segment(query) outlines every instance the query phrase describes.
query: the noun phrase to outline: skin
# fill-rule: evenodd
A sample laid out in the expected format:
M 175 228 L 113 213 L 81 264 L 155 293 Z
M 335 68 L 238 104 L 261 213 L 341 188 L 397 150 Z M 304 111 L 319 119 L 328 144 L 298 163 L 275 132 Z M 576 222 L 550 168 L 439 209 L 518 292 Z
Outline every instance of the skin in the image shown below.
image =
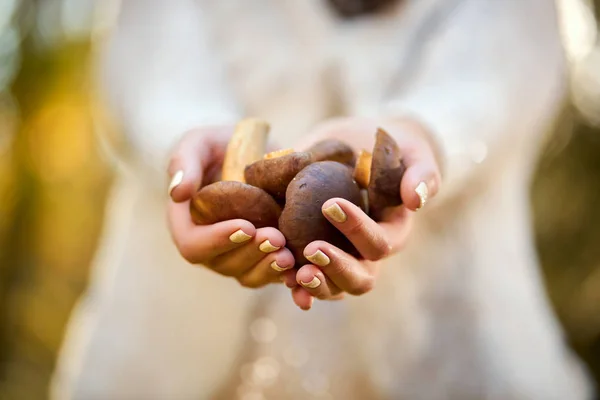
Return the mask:
M 272 283 L 279 283 L 281 273 L 269 267 L 274 260 L 281 268 L 294 266 L 294 259 L 290 251 L 285 248 L 285 238 L 278 230 L 270 227 L 257 229 L 251 222 L 240 219 L 236 219 L 208 225 L 197 225 L 192 222 L 189 209 L 190 200 L 199 187 L 206 185 L 218 179 L 218 173 L 228 140 L 233 132 L 234 126 L 200 127 L 186 133 L 172 154 L 168 171 L 171 178 L 177 171 L 184 170 L 183 181 L 172 190 L 167 210 L 168 223 L 172 238 L 182 257 L 192 264 L 202 265 L 220 274 L 234 278 L 244 287 L 257 288 Z M 234 243 L 229 239 L 230 235 L 240 229 L 252 238 L 243 243 Z M 258 247 L 266 240 L 280 249 L 270 253 L 263 253 Z
M 325 241 L 313 241 L 304 248 L 303 255 L 308 256 L 320 249 L 331 261 L 326 265 L 304 264 L 298 270 L 290 269 L 279 273 L 269 266 L 274 259 L 280 267 L 292 267 L 295 262 L 291 252 L 285 248 L 285 237 L 275 228 L 256 229 L 249 221 L 232 220 L 204 226 L 193 225 L 189 213 L 189 200 L 199 186 L 215 179 L 209 175 L 217 170 L 233 127 L 207 127 L 194 130 L 185 135 L 174 152 L 169 169 L 170 177 L 180 170 L 184 171 L 183 181 L 172 190 L 168 208 L 169 227 L 175 244 L 184 258 L 193 264 L 202 264 L 218 273 L 235 278 L 246 287 L 258 287 L 282 281 L 290 289 L 294 303 L 303 310 L 311 309 L 315 298 L 322 300 L 337 300 L 346 295 L 361 295 L 375 288 L 381 259 L 401 250 L 410 234 L 414 212 L 419 208 L 420 198 L 414 190 L 421 181 L 427 182 L 430 201 L 438 191 L 441 180 L 439 153 L 426 128 L 417 121 L 409 119 L 374 120 L 359 118 L 341 118 L 327 121 L 315 128 L 296 148 L 305 150 L 318 141 L 330 138 L 343 140 L 357 150 L 373 148 L 375 131 L 380 125 L 394 138 L 403 152 L 406 170 L 399 189 L 404 205 L 384 211 L 381 222 L 376 223 L 357 207 L 344 199 L 334 198 L 323 203 L 322 211 L 336 202 L 348 217 L 344 223 L 335 222 L 326 213 L 322 214 L 353 243 L 360 253 L 360 258 L 353 257 Z M 240 228 L 253 239 L 241 244 L 231 243 L 229 236 Z M 281 249 L 265 255 L 257 247 L 266 239 Z M 316 277 L 322 283 L 316 288 L 306 288 L 301 282 L 311 282 Z

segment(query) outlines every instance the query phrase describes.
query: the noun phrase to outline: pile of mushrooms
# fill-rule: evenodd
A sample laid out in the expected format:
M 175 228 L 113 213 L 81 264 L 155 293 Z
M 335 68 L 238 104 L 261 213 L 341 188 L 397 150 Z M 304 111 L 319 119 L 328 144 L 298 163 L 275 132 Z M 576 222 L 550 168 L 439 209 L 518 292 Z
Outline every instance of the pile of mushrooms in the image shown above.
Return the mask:
M 309 263 L 303 256 L 303 250 L 311 241 L 324 240 L 351 254 L 358 256 L 358 252 L 346 237 L 323 216 L 321 209 L 324 202 L 333 197 L 343 198 L 357 205 L 373 219 L 379 221 L 385 208 L 402 205 L 399 187 L 405 168 L 402 162 L 400 151 L 393 138 L 382 129 L 377 130 L 375 143 L 372 153 L 364 150 L 357 156 L 352 148 L 342 141 L 330 139 L 319 142 L 302 152 L 287 149 L 265 154 L 269 126 L 266 122 L 255 119 L 245 119 L 238 124 L 226 150 L 220 181 L 205 186 L 196 193 L 191 202 L 190 210 L 193 221 L 200 226 L 232 219 L 246 219 L 258 227 L 277 227 L 286 238 L 286 245 L 295 257 L 297 266 Z

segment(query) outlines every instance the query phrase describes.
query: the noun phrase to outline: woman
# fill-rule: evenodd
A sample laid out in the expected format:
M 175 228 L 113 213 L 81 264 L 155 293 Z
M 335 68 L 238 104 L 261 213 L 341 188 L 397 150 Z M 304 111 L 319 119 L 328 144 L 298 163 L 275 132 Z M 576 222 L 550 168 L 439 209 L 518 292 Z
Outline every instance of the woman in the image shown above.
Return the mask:
M 127 140 L 115 153 L 121 165 L 109 204 L 104 237 L 96 260 L 90 288 L 73 316 L 52 388 L 56 399 L 338 398 L 479 399 L 587 399 L 591 394 L 583 372 L 568 350 L 542 289 L 531 232 L 527 189 L 538 151 L 565 94 L 565 69 L 553 2 L 546 0 L 428 0 L 384 1 L 378 8 L 370 1 L 243 0 L 218 2 L 207 0 L 131 0 L 121 3 L 115 26 L 99 55 L 102 89 L 112 114 L 117 117 Z M 324 204 L 324 215 L 358 246 L 365 260 L 355 260 L 324 242 L 311 243 L 304 252 L 313 263 L 296 271 L 286 270 L 294 261 L 277 229 L 257 229 L 241 220 L 200 227 L 191 224 L 187 210 L 190 194 L 213 173 L 236 122 L 250 114 L 268 120 L 278 147 L 302 148 L 325 137 L 342 137 L 357 149 L 370 148 L 376 127 L 386 128 L 403 149 L 408 168 L 400 190 L 406 206 L 391 211 L 386 222 L 378 225 L 343 200 L 333 199 Z M 282 278 L 286 284 L 253 289 Z M 170 185 L 162 179 L 168 170 Z M 269 243 L 267 254 L 259 249 Z

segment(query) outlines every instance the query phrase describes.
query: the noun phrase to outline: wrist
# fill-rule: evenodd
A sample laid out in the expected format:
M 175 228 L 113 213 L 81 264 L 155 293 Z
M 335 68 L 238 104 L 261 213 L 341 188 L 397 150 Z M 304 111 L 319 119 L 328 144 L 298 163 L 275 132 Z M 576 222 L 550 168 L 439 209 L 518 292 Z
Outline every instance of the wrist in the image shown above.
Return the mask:
M 430 149 L 433 157 L 442 175 L 445 163 L 445 158 L 443 149 L 441 144 L 428 126 L 421 121 L 413 117 L 407 117 L 389 118 L 384 119 L 381 124 L 382 128 L 387 130 L 390 135 L 395 139 L 402 150 L 408 154 L 415 152 L 420 152 L 424 149 Z

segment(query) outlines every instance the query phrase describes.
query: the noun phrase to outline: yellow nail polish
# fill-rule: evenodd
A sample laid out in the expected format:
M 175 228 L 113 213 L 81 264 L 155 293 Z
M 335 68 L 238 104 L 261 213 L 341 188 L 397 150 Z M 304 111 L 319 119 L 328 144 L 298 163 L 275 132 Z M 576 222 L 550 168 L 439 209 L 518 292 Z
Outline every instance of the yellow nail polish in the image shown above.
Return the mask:
M 229 240 L 234 243 L 238 244 L 243 243 L 251 239 L 252 237 L 244 232 L 240 229 L 229 236 Z
M 280 247 L 274 246 L 272 245 L 268 239 L 264 241 L 259 245 L 259 250 L 264 253 L 270 253 L 276 251 L 280 249 Z
M 183 170 L 178 170 L 173 176 L 169 185 L 168 192 L 169 196 L 171 196 L 172 192 L 178 185 L 182 183 L 184 174 Z
M 345 222 L 347 219 L 347 215 L 337 203 L 334 203 L 334 204 L 329 207 L 328 207 L 323 210 L 326 215 L 336 222 L 341 223 Z
M 316 276 L 309 282 L 301 282 L 302 285 L 307 288 L 314 289 L 320 286 L 321 285 L 321 281 Z
M 427 202 L 428 198 L 428 188 L 425 182 L 424 183 L 423 181 L 419 183 L 415 189 L 415 191 L 419 197 L 420 201 L 420 206 L 416 209 L 422 209 L 420 208 L 424 207 Z
M 314 264 L 322 267 L 327 265 L 331 262 L 328 256 L 320 250 L 319 250 L 312 255 L 306 257 L 310 262 Z
M 272 269 L 278 272 L 281 272 L 286 270 L 290 268 L 283 268 L 278 265 L 276 261 L 273 261 L 270 265 Z

